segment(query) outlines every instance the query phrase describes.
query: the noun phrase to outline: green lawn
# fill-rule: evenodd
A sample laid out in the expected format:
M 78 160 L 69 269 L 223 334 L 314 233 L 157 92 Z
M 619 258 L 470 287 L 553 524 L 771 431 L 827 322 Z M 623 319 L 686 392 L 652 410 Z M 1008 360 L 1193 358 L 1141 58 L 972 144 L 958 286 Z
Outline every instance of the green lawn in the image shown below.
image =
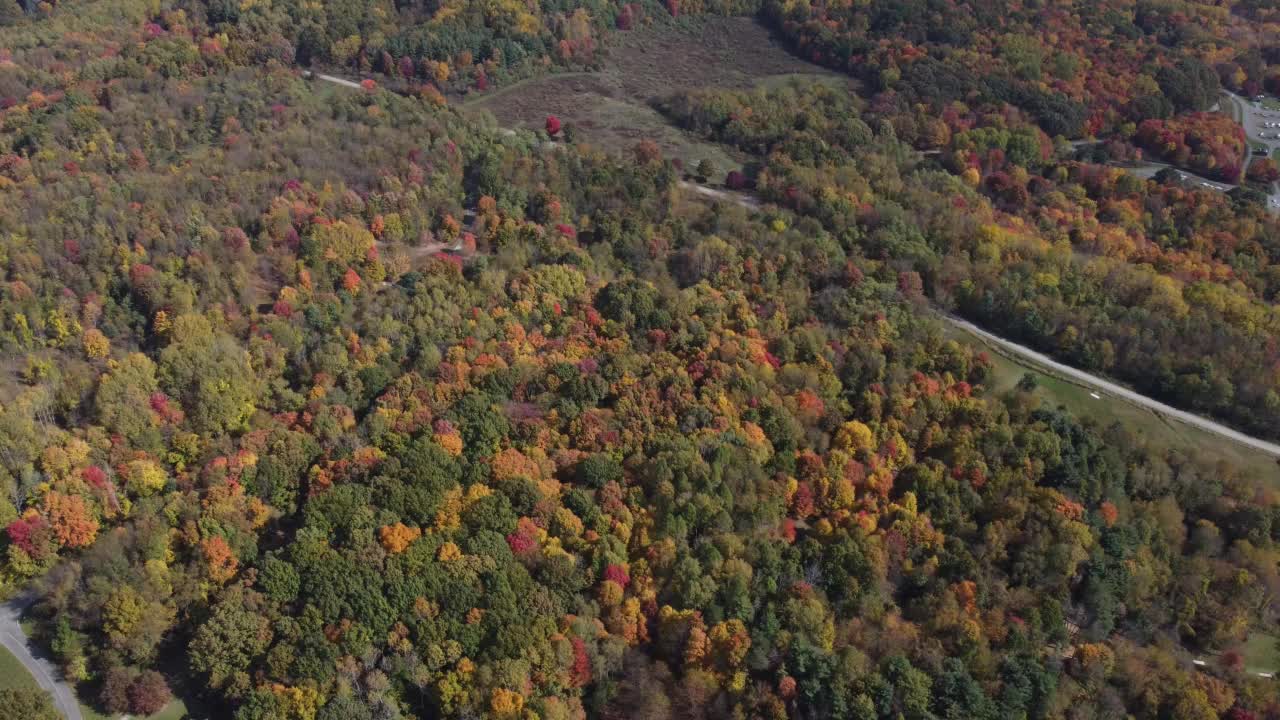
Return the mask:
M 1228 115 L 1238 123 L 1242 122 L 1241 109 L 1233 98 L 1228 93 L 1224 92 L 1219 95 L 1219 111 Z
M 23 688 L 38 689 L 39 687 L 35 679 L 9 651 L 0 646 L 0 688 Z M 188 710 L 186 705 L 181 699 L 175 699 L 161 711 L 142 720 L 181 720 L 187 716 Z M 81 712 L 86 720 L 114 720 L 120 716 L 105 715 L 80 702 Z
M 1037 378 L 1036 394 L 1051 407 L 1063 406 L 1077 417 L 1091 417 L 1104 427 L 1116 422 L 1157 448 L 1177 448 L 1201 458 L 1212 458 L 1225 460 L 1236 466 L 1252 470 L 1260 477 L 1280 486 L 1280 465 L 1270 456 L 1193 427 L 1164 418 L 1151 411 L 1106 395 L 1096 400 L 1090 390 L 1013 358 L 962 329 L 946 324 L 947 336 L 987 350 L 993 362 L 993 374 L 989 389 L 998 394 L 1012 390 L 1025 373 L 1030 372 Z
M 1280 671 L 1280 638 L 1268 633 L 1256 632 L 1250 634 L 1243 651 L 1246 670 L 1253 672 L 1265 672 L 1272 673 Z
M 1268 110 L 1280 110 L 1280 99 L 1268 96 L 1263 100 L 1261 101 L 1261 105 Z
M 39 688 L 36 680 L 8 650 L 0 647 L 0 688 L 8 689 Z
M 0 688 L 38 688 L 36 681 L 13 655 L 0 646 Z M 161 711 L 142 720 L 181 720 L 187 716 L 187 707 L 181 699 L 175 699 Z M 82 715 L 87 720 L 114 720 L 120 716 L 104 715 L 84 703 L 83 698 L 79 698 Z M 36 628 L 35 621 L 25 617 L 20 623 L 25 634 L 30 637 Z
M 144 718 L 137 718 L 133 720 L 181 720 L 186 717 L 188 711 L 184 701 L 176 699 L 159 712 Z M 114 720 L 124 716 L 116 715 L 105 715 L 97 711 L 81 702 L 80 707 L 85 720 Z

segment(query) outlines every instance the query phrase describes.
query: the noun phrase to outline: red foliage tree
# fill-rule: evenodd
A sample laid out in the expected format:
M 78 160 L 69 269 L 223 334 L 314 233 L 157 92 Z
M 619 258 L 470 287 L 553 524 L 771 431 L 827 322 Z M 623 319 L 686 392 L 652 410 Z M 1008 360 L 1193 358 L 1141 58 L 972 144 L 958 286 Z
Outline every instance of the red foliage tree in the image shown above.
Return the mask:
M 1247 172 L 1247 179 L 1253 182 L 1260 183 L 1270 183 L 1280 179 L 1280 170 L 1272 158 L 1257 158 L 1249 166 Z
M 52 538 L 52 532 L 46 520 L 40 515 L 32 514 L 18 519 L 9 524 L 6 530 L 12 544 L 34 557 L 41 555 L 45 547 Z
M 105 710 L 115 714 L 130 712 L 129 691 L 133 680 L 132 673 L 125 667 L 113 667 L 105 673 L 99 694 L 99 700 Z
M 139 675 L 129 687 L 127 691 L 129 710 L 132 714 L 146 716 L 156 713 L 165 707 L 171 699 L 171 693 L 164 678 L 160 673 L 153 671 L 145 671 Z
M 507 543 L 513 554 L 519 556 L 533 551 L 537 546 L 536 540 L 522 533 L 513 533 L 506 536 Z
M 561 122 L 555 115 L 547 115 L 545 123 L 545 128 L 547 133 L 552 136 L 555 136 L 560 133 L 562 126 Z
M 1244 659 L 1241 651 L 1230 649 L 1223 652 L 1219 657 L 1219 661 L 1222 667 L 1233 672 L 1238 672 L 1244 670 Z
M 103 489 L 107 487 L 108 479 L 106 472 L 97 466 L 89 466 L 81 471 L 81 476 L 84 481 L 92 487 L 96 489 Z
M 610 564 L 605 568 L 604 575 L 604 579 L 612 581 L 616 583 L 624 589 L 629 585 L 630 579 L 628 571 L 618 564 Z
M 622 7 L 616 22 L 617 30 L 626 31 L 631 29 L 635 21 L 635 9 L 633 3 L 628 3 Z
M 590 683 L 592 677 L 590 660 L 587 654 L 584 642 L 578 637 L 572 637 L 573 655 L 574 659 L 570 670 L 570 683 L 576 687 L 582 687 Z

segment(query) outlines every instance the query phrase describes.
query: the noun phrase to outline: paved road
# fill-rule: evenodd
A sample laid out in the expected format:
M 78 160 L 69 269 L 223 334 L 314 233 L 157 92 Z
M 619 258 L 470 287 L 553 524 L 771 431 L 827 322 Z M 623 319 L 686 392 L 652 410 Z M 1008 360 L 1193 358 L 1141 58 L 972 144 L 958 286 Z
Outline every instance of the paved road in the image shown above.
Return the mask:
M 1091 388 L 1151 410 L 1279 458 L 1280 445 L 1251 437 L 1224 425 L 1172 407 L 1114 383 L 1056 361 L 1043 354 L 990 333 L 969 322 L 950 316 L 943 316 L 946 320 L 1015 354 L 1038 363 Z M 681 180 L 680 186 L 704 197 L 736 203 L 748 209 L 758 209 L 761 205 L 760 199 L 749 193 L 729 192 Z M 1214 182 L 1182 171 L 1186 175 L 1207 187 L 1225 191 L 1234 186 Z M 1165 166 L 1157 163 L 1147 163 L 1132 170 L 1153 175 Z M 358 84 L 344 79 L 318 74 L 319 79 L 358 88 Z M 1086 145 L 1093 141 L 1073 141 L 1073 146 Z
M 72 687 L 62 680 L 60 670 L 29 642 L 20 625 L 21 615 L 33 601 L 33 597 L 27 593 L 0 605 L 0 644 L 17 658 L 36 680 L 39 686 L 50 693 L 59 712 L 68 720 L 84 720 Z
M 980 328 L 972 323 L 958 318 L 947 316 L 947 321 L 999 346 L 1003 349 L 1103 393 L 1151 410 L 1157 413 L 1180 421 L 1276 457 L 1280 457 L 1280 445 L 1255 438 L 1216 422 L 1188 412 L 1177 409 L 1147 397 L 1127 388 L 1056 361 L 1044 354 L 997 336 Z
M 1041 353 L 993 334 L 969 322 L 953 316 L 941 315 L 942 319 L 999 346 L 1008 352 L 1034 362 L 1095 390 L 1145 408 L 1164 416 L 1173 418 L 1187 424 L 1268 454 L 1280 459 L 1280 445 L 1249 436 L 1229 427 L 1186 411 L 1180 410 L 1112 382 L 1059 362 Z M 681 186 L 707 197 L 734 201 L 749 209 L 757 209 L 760 205 L 759 198 L 743 193 L 729 193 L 682 181 Z
M 343 78 L 325 74 L 317 73 L 313 73 L 310 71 L 303 71 L 303 77 L 316 77 L 317 79 L 333 83 L 355 89 L 362 89 L 360 83 Z
M 1268 128 L 1263 125 L 1268 122 L 1280 122 L 1280 111 L 1271 111 L 1252 101 L 1230 92 L 1225 92 L 1229 99 L 1239 112 L 1247 138 L 1250 142 L 1264 145 L 1270 155 L 1280 148 L 1280 128 Z M 1276 182 L 1268 199 L 1268 207 L 1274 212 L 1280 212 L 1280 184 Z M 1250 148 L 1249 160 L 1255 159 Z M 1266 134 L 1266 138 L 1259 137 L 1259 133 Z
M 1227 91 L 1226 94 L 1239 112 L 1248 142 L 1265 145 L 1269 152 L 1280 147 L 1280 128 L 1266 128 L 1264 123 L 1280 121 L 1280 111 L 1271 111 L 1252 101 Z M 1260 134 L 1267 135 L 1264 139 Z
M 1270 153 L 1280 147 L 1280 138 L 1259 138 L 1257 133 L 1262 132 L 1268 135 L 1280 135 L 1280 128 L 1263 128 L 1263 122 L 1280 121 L 1280 112 L 1267 111 L 1259 105 L 1226 91 L 1231 102 L 1237 109 L 1243 120 L 1242 126 L 1249 141 L 1266 145 Z M 1147 160 L 1135 165 L 1114 164 L 1139 177 L 1150 178 L 1162 170 L 1171 168 L 1177 170 L 1183 180 L 1191 185 L 1226 193 L 1238 186 L 1208 179 L 1172 165 Z M 1267 207 L 1273 212 L 1280 212 L 1280 183 L 1277 183 L 1268 198 Z M 1095 143 L 1087 141 L 1072 141 L 1072 146 L 1078 148 Z M 1245 169 L 1254 158 L 1251 146 L 1245 158 Z M 1215 105 L 1213 109 L 1222 112 L 1219 105 Z
M 1228 192 L 1236 187 L 1236 185 L 1215 181 L 1166 163 L 1151 161 L 1144 161 L 1135 165 L 1116 164 L 1116 166 L 1126 170 L 1135 175 L 1145 178 L 1151 178 L 1161 171 L 1167 169 L 1174 169 L 1184 181 L 1205 188 L 1216 190 L 1222 192 Z

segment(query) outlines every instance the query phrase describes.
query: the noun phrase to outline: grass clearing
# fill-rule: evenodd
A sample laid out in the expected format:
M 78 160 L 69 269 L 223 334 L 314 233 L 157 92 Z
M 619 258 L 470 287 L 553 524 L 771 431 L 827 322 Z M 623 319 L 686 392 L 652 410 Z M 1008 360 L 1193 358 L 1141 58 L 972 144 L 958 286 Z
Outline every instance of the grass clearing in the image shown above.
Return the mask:
M 625 152 L 643 138 L 655 140 L 667 158 L 680 159 L 689 170 L 704 158 L 714 165 L 717 176 L 740 166 L 748 159 L 672 126 L 652 105 L 656 99 L 684 89 L 714 87 L 740 89 L 808 81 L 848 85 L 848 79 L 794 57 L 772 37 L 764 27 L 749 18 L 700 18 L 667 23 L 623 33 L 602 50 L 602 68 L 595 72 L 571 72 L 531 78 L 491 93 L 470 98 L 461 104 L 465 110 L 491 112 L 502 127 L 542 129 L 547 115 L 555 115 L 574 128 L 578 140 L 612 152 Z
M 1244 660 L 1246 670 L 1250 672 L 1263 672 L 1272 673 L 1280 671 L 1280 638 L 1269 633 L 1261 632 L 1255 632 L 1250 634 L 1243 649 Z
M 130 716 L 131 720 L 182 720 L 189 716 L 189 711 L 185 703 L 179 699 L 174 699 L 165 708 L 154 714 L 146 717 Z M 118 720 L 125 715 L 106 715 L 81 702 L 80 709 L 85 720 Z
M 690 168 L 706 158 L 721 172 L 740 166 L 743 159 L 730 155 L 727 149 L 701 140 L 670 125 L 660 113 L 645 103 L 618 96 L 616 89 L 606 84 L 599 75 L 574 73 L 525 81 L 470 107 L 492 111 L 501 126 L 538 130 L 542 128 L 547 115 L 554 115 L 573 127 L 577 142 L 597 146 L 609 151 L 624 152 L 646 137 L 656 142 L 666 157 L 679 158 Z
M 1280 111 L 1280 99 L 1274 98 L 1276 97 L 1266 96 L 1260 103 L 1264 109 L 1275 111 Z
M 7 689 L 38 689 L 38 684 L 35 679 L 18 660 L 14 655 L 4 648 L 0 646 L 0 688 Z
M 720 145 L 709 143 L 671 126 L 651 105 L 654 99 L 683 89 L 708 86 L 736 89 L 780 86 L 794 81 L 845 84 L 850 81 L 789 55 L 758 23 L 746 18 L 712 18 L 684 24 L 674 31 L 666 26 L 624 34 L 599 72 L 576 72 L 531 79 L 465 103 L 467 109 L 491 112 L 501 126 L 540 129 L 549 113 L 574 126 L 580 141 L 623 152 L 644 137 L 655 140 L 668 158 L 680 158 L 689 170 L 704 158 L 712 162 L 718 175 L 739 166 L 744 159 Z M 1219 458 L 1250 470 L 1280 486 L 1280 468 L 1271 457 L 1114 398 L 1093 399 L 1088 390 L 991 350 L 997 368 L 993 388 L 998 393 L 1011 389 L 1027 370 L 1039 379 L 1038 394 L 1049 404 L 1063 406 L 1079 417 L 1093 417 L 1103 426 L 1118 422 L 1157 447 L 1177 447 L 1198 455 Z M 1224 98 L 1224 105 L 1234 116 L 1240 113 L 1234 102 Z M 955 328 L 966 342 L 986 343 Z
M 988 389 L 999 395 L 1012 390 L 1025 373 L 1030 372 L 1037 380 L 1036 395 L 1045 403 L 1053 407 L 1062 406 L 1078 418 L 1091 417 L 1104 427 L 1118 423 L 1156 448 L 1178 448 L 1196 457 L 1222 460 L 1251 471 L 1260 478 L 1280 487 L 1280 468 L 1275 459 L 1268 455 L 1191 426 L 1161 416 L 1149 410 L 1101 393 L 1099 399 L 1092 396 L 1090 390 L 1011 356 L 961 328 L 947 324 L 944 328 L 948 337 L 986 349 L 993 363 L 993 375 Z
M 0 689 L 40 689 L 35 679 L 18 660 L 14 655 L 4 648 L 0 646 Z M 180 699 L 174 699 L 161 711 L 146 718 L 137 718 L 134 720 L 182 720 L 188 716 L 188 706 Z M 80 701 L 80 708 L 85 720 L 115 720 L 124 716 L 103 714 Z M 29 634 L 28 626 L 31 621 L 23 621 L 24 630 Z

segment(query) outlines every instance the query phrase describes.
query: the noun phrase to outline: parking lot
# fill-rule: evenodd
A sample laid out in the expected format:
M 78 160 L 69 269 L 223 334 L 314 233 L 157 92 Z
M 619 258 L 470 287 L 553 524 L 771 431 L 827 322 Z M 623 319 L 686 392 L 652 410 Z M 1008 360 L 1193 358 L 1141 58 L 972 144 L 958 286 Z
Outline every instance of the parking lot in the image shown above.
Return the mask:
M 1228 92 L 1227 94 L 1237 111 L 1250 146 L 1248 162 L 1261 157 L 1273 157 L 1280 149 L 1280 110 L 1272 110 L 1263 106 L 1263 97 L 1247 98 Z M 1280 187 L 1273 185 L 1268 196 L 1268 207 L 1274 212 L 1280 212 Z M 1258 153 L 1258 148 L 1264 150 L 1266 154 Z

